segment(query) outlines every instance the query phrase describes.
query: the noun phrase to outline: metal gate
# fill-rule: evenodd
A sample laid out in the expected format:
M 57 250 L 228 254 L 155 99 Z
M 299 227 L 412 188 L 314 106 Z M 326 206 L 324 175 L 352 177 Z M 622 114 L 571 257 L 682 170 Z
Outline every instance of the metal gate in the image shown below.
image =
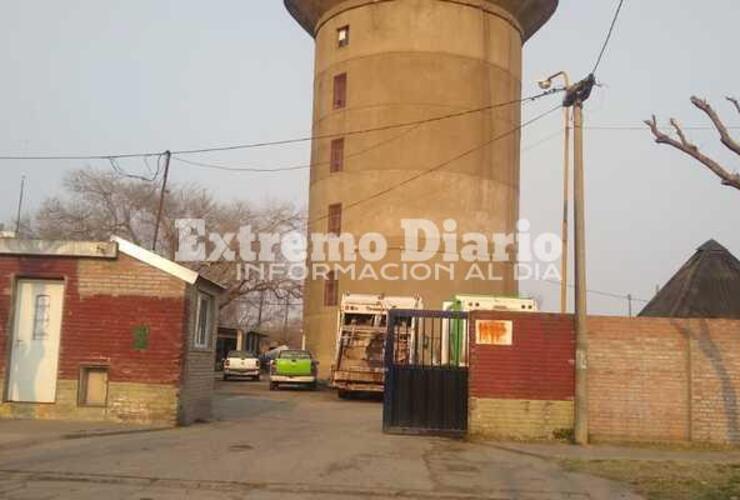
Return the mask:
M 448 311 L 392 310 L 389 315 L 385 349 L 385 378 L 383 427 L 385 432 L 407 434 L 430 434 L 450 436 L 463 436 L 467 430 L 468 406 L 468 366 L 467 313 Z

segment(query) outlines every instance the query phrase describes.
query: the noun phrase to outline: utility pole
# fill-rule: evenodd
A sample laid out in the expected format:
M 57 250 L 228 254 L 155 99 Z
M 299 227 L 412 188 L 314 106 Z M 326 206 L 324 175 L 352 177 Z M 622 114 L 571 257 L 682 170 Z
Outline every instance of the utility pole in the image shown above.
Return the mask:
M 564 161 L 563 180 L 564 184 L 563 193 L 563 213 L 561 235 L 562 245 L 561 268 L 561 293 L 560 297 L 561 307 L 561 313 L 566 315 L 568 303 L 568 271 L 569 247 L 568 243 L 569 237 L 569 213 L 570 177 L 569 173 L 570 167 L 570 108 L 564 105 Z M 562 77 L 565 83 L 566 90 L 571 88 L 569 75 L 565 71 L 561 71 L 537 83 L 542 90 L 547 90 L 551 88 L 554 79 L 558 77 Z
M 630 294 L 627 295 L 628 305 L 628 315 L 631 319 L 633 317 L 632 300 L 632 295 Z
M 156 251 L 160 226 L 162 217 L 166 192 L 171 157 L 171 153 L 168 149 L 164 154 L 165 160 L 165 164 L 163 180 L 160 196 L 158 211 L 155 227 L 152 245 L 152 251 Z
M 592 74 L 568 89 L 563 103 L 565 107 L 573 107 L 574 123 L 574 211 L 575 233 L 575 323 L 576 334 L 575 385 L 575 422 L 574 435 L 576 444 L 585 445 L 589 441 L 588 412 L 588 356 L 586 267 L 585 220 L 584 142 L 583 137 L 583 105 L 590 96 L 596 79 Z
M 15 233 L 15 237 L 18 238 L 20 237 L 20 232 L 21 220 L 22 208 L 24 197 L 25 183 L 26 177 L 24 174 L 21 179 L 19 198 L 17 211 Z
M 568 303 L 568 289 L 567 291 L 568 275 L 569 243 L 569 213 L 570 177 L 569 173 L 570 165 L 570 160 L 569 156 L 570 150 L 570 109 L 564 106 L 564 111 L 565 127 L 564 132 L 565 136 L 564 141 L 564 182 L 562 231 L 561 281 L 561 313 L 566 315 Z M 568 81 L 566 75 L 566 82 Z
M 286 294 L 285 305 L 285 311 L 283 325 L 283 337 L 287 338 L 287 332 L 289 315 L 290 305 L 290 293 Z
M 265 304 L 265 293 L 263 289 L 260 293 L 260 299 L 258 311 L 257 325 L 257 329 L 261 328 L 262 322 L 263 313 L 263 309 Z

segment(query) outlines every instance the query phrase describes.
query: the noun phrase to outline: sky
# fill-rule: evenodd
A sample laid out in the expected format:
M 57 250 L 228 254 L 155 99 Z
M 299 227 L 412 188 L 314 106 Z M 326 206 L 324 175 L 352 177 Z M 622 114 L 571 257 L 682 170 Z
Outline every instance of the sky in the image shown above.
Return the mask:
M 174 150 L 247 143 L 311 135 L 313 40 L 289 17 L 280 0 L 197 0 L 65 0 L 4 0 L 0 5 L 0 155 L 89 155 Z M 586 130 L 587 275 L 590 313 L 627 315 L 627 300 L 598 294 L 633 295 L 635 312 L 661 287 L 704 241 L 714 238 L 740 256 L 740 193 L 723 186 L 709 171 L 671 148 L 655 145 L 646 129 L 592 130 Z M 740 67 L 727 57 L 727 48 L 737 46 L 738 0 L 691 1 L 687 0 L 628 0 L 598 75 L 601 84 L 586 106 L 586 126 L 637 127 L 654 113 L 663 121 L 675 116 L 686 126 L 709 126 L 706 117 L 688 102 L 691 94 L 709 99 L 732 126 L 740 126 L 740 117 L 723 98 L 738 93 Z M 576 80 L 591 71 L 616 5 L 616 0 L 562 0 L 553 19 L 525 45 L 524 95 L 537 93 L 536 81 L 564 69 Z M 522 131 L 521 216 L 531 222 L 533 232 L 559 232 L 562 207 L 562 118 L 556 113 Z M 306 171 L 262 174 L 217 172 L 174 162 L 171 177 L 174 182 L 202 184 L 224 199 L 242 199 L 256 203 L 279 199 L 306 203 L 309 182 Z M 87 165 L 108 168 L 106 161 L 0 161 L 0 221 L 14 219 L 21 175 L 27 176 L 26 212 L 30 212 L 47 197 L 60 193 L 65 172 Z M 191 159 L 227 165 L 272 168 L 306 164 L 310 160 L 308 143 L 289 146 L 200 155 Z M 692 130 L 689 135 L 702 149 L 735 170 L 740 161 L 723 148 L 713 130 Z M 521 284 L 522 292 L 538 297 L 544 310 L 558 310 L 558 284 L 528 281 Z M 140 158 L 120 162 L 126 171 L 147 174 L 147 167 Z M 550 101 L 525 106 L 524 117 L 532 116 L 553 105 Z

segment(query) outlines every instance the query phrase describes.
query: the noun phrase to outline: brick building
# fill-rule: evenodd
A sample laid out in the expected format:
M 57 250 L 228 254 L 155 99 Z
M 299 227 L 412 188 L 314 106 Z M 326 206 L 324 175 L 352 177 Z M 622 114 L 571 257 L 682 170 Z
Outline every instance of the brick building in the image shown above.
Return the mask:
M 223 288 L 195 272 L 115 236 L 110 242 L 64 242 L 33 240 L 0 239 L 0 387 L 2 391 L 0 417 L 92 420 L 183 425 L 210 418 L 213 384 L 213 364 L 218 310 L 216 301 Z

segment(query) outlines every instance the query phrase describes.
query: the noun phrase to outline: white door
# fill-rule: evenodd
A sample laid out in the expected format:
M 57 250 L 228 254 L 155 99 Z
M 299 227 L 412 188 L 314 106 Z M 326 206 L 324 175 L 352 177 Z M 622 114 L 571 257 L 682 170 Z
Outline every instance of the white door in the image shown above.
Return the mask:
M 12 345 L 8 393 L 9 401 L 24 402 L 53 403 L 55 399 L 64 289 L 64 283 L 57 281 L 29 280 L 19 280 L 16 287 Z

